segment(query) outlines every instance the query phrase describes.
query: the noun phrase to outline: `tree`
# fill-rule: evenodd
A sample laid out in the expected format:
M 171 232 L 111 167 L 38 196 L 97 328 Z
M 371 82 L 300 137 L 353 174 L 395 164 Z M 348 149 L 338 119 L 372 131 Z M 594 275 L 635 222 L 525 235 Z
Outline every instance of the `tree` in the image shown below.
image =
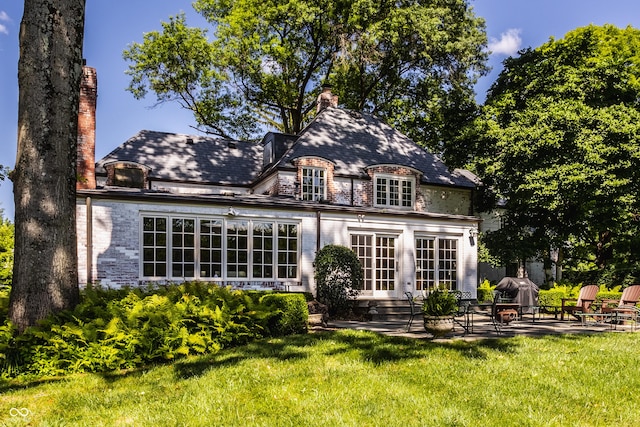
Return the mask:
M 638 261 L 640 204 L 638 199 L 640 180 L 640 31 L 630 27 L 622 29 L 607 25 L 602 27 L 590 26 L 574 30 L 560 40 L 553 39 L 536 49 L 525 49 L 518 57 L 506 59 L 503 71 L 490 89 L 482 112 L 466 131 L 464 140 L 448 147 L 448 159 L 457 158 L 460 164 L 472 152 L 472 165 L 496 200 L 505 200 L 505 229 L 486 237 L 487 245 L 506 260 L 513 260 L 536 253 L 543 256 L 558 248 L 561 257 L 574 263 L 587 262 L 601 269 L 610 264 L 634 263 Z
M 352 308 L 353 302 L 362 288 L 364 277 L 362 266 L 355 252 L 348 247 L 337 245 L 326 245 L 318 252 L 314 261 L 317 301 L 327 306 L 330 314 L 346 314 Z
M 75 219 L 76 153 L 79 91 L 82 68 L 82 52 L 85 5 L 85 0 L 30 0 L 25 2 L 20 34 L 20 57 L 18 67 L 19 99 L 18 124 L 18 144 L 16 165 L 11 175 L 14 186 L 15 216 L 15 254 L 12 291 L 10 298 L 9 317 L 20 331 L 55 311 L 73 307 L 79 299 L 77 267 Z
M 373 112 L 418 141 L 440 148 L 442 138 L 455 127 L 457 120 L 465 118 L 473 105 L 473 85 L 478 77 L 486 72 L 486 38 L 483 19 L 474 16 L 466 0 L 393 1 L 389 0 L 286 0 L 275 1 L 253 0 L 197 0 L 193 6 L 213 25 L 215 38 L 208 42 L 205 30 L 187 27 L 184 16 L 174 17 L 162 25 L 162 32 L 146 33 L 143 43 L 133 43 L 123 56 L 132 63 L 127 73 L 132 77 L 129 89 L 136 98 L 144 98 L 150 91 L 155 92 L 158 103 L 176 101 L 194 113 L 198 128 L 209 133 L 225 137 L 249 138 L 258 136 L 265 126 L 288 133 L 298 133 L 311 118 L 322 84 L 329 82 L 345 107 L 360 111 Z

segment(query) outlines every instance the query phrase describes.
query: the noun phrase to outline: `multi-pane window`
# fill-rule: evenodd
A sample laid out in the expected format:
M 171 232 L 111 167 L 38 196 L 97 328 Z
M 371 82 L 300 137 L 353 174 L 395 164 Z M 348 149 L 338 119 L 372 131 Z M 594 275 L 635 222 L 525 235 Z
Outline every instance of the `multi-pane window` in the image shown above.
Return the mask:
M 220 218 L 191 218 L 160 216 L 142 217 L 142 275 L 147 278 L 168 278 L 252 280 L 296 279 L 298 277 L 299 247 L 299 224 L 277 221 L 251 220 L 228 220 Z
M 384 175 L 380 176 L 376 176 L 375 183 L 375 196 L 376 206 L 382 206 L 408 208 L 412 208 L 414 198 L 413 179 L 408 177 L 387 176 Z
M 147 277 L 165 277 L 167 273 L 167 218 L 160 218 L 148 217 L 143 219 L 143 234 L 142 238 L 143 246 L 142 260 L 143 268 L 143 275 Z
M 298 271 L 298 227 L 294 224 L 279 224 L 278 227 L 277 246 L 278 268 L 278 279 L 289 279 L 297 277 Z
M 253 248 L 252 250 L 253 278 L 273 278 L 273 223 L 261 222 L 253 222 Z
M 396 259 L 395 247 L 396 237 L 390 236 L 367 234 L 351 234 L 351 248 L 357 255 L 363 268 L 364 277 L 363 290 L 384 291 L 393 291 L 395 288 L 396 276 Z
M 302 200 L 307 200 L 318 201 L 326 199 L 326 187 L 325 170 L 318 168 L 302 168 Z
M 418 237 L 416 240 L 416 290 L 430 290 L 435 288 L 436 286 L 450 290 L 457 290 L 457 259 L 458 253 L 457 248 L 458 240 L 454 239 L 427 237 Z
M 214 278 L 221 277 L 222 272 L 223 252 L 222 238 L 223 234 L 223 225 L 222 220 L 200 219 L 200 278 Z
M 172 277 L 191 278 L 195 277 L 195 219 L 173 218 L 172 221 L 172 234 L 171 232 L 172 248 L 171 273 Z
M 229 221 L 226 228 L 227 242 L 227 277 L 234 278 L 241 277 L 246 279 L 248 271 L 248 228 L 246 222 L 234 221 Z
M 395 289 L 395 273 L 396 269 L 395 262 L 395 237 L 384 237 L 376 236 L 376 290 L 391 291 Z
M 351 248 L 357 255 L 363 267 L 363 290 L 372 290 L 373 276 L 373 249 L 372 240 L 373 236 L 368 234 L 351 234 Z

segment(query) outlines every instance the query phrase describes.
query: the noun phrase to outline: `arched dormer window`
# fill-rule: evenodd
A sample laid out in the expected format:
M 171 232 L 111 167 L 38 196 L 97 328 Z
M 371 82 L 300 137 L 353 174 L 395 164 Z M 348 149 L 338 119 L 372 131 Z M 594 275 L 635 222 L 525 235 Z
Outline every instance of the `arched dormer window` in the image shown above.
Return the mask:
M 302 167 L 301 172 L 302 177 L 301 182 L 301 196 L 302 200 L 322 201 L 327 199 L 326 180 L 326 169 L 315 167 Z
M 388 208 L 413 209 L 415 204 L 416 192 L 416 185 L 418 172 L 410 168 L 394 166 L 395 165 L 379 165 L 368 170 L 373 180 L 373 199 L 375 207 Z
M 300 199 L 305 200 L 323 202 L 330 202 L 333 200 L 334 184 L 333 179 L 334 163 L 322 158 L 310 156 L 298 158 L 293 161 L 294 165 L 298 168 L 296 186 Z
M 148 175 L 150 171 L 149 167 L 133 162 L 113 162 L 104 165 L 107 172 L 107 185 L 112 186 L 132 188 L 146 188 L 147 186 Z

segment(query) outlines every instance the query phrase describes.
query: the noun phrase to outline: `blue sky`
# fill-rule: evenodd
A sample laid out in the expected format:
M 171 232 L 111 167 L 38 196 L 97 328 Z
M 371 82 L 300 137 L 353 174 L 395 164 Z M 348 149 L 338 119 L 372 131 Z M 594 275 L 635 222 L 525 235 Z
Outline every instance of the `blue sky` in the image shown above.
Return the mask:
M 161 29 L 161 22 L 181 12 L 185 12 L 188 25 L 209 28 L 206 23 L 192 8 L 190 0 L 87 0 L 84 54 L 87 64 L 97 69 L 98 77 L 97 138 L 96 157 L 101 158 L 141 129 L 182 133 L 194 133 L 192 114 L 173 105 L 154 106 L 154 97 L 138 101 L 126 90 L 129 80 L 124 73 L 129 64 L 122 59 L 122 52 L 131 42 L 142 42 L 143 33 Z M 536 47 L 548 41 L 550 37 L 560 38 L 573 29 L 591 24 L 601 25 L 607 23 L 621 27 L 632 26 L 640 29 L 640 0 L 470 0 L 476 14 L 485 18 L 491 51 L 490 64 L 494 70 L 479 82 L 477 89 L 479 101 L 484 99 L 484 93 L 499 73 L 504 58 L 516 55 L 519 48 Z M 24 1 L 20 0 L 0 0 L 0 144 L 0 164 L 11 167 L 15 164 L 17 137 L 17 110 L 18 100 L 17 67 L 19 52 L 18 35 Z M 14 218 L 12 186 L 8 180 L 0 183 L 0 205 L 5 217 Z

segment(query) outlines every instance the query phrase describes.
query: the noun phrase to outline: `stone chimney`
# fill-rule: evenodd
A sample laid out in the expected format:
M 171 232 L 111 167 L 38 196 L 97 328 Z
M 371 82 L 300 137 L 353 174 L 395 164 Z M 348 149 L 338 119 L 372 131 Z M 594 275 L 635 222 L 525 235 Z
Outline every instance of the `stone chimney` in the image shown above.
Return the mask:
M 321 93 L 317 99 L 317 113 L 329 107 L 338 107 L 338 96 L 332 94 L 332 89 L 331 85 L 327 84 L 323 84 Z
M 77 157 L 77 178 L 76 189 L 96 189 L 95 168 L 95 151 L 96 119 L 97 91 L 97 76 L 95 68 L 84 65 L 81 79 L 78 116 Z

